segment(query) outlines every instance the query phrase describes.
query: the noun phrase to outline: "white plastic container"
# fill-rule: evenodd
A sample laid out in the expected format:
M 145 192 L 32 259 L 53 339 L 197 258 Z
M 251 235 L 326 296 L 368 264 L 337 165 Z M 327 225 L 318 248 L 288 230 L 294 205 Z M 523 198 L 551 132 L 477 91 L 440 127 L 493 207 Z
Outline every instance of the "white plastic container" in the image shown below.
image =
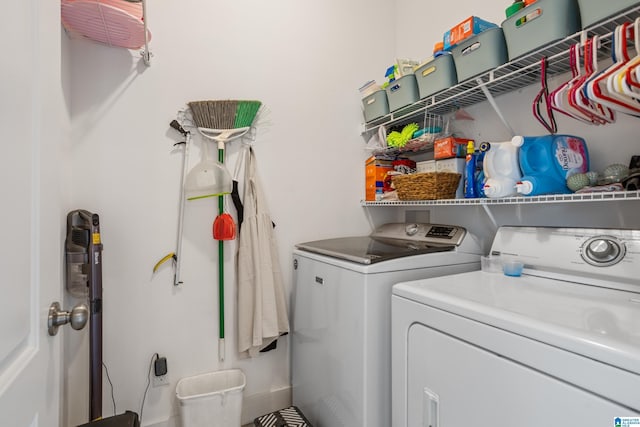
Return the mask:
M 432 172 L 436 172 L 436 161 L 434 160 L 424 160 L 426 161 L 421 161 L 416 163 L 416 171 L 422 173 Z
M 510 142 L 491 142 L 488 151 L 486 151 L 483 163 L 483 168 L 486 180 L 483 188 L 487 198 L 496 198 L 517 195 L 516 183 L 523 177 L 519 165 L 518 148 Z
M 179 403 L 181 423 L 181 427 L 241 427 L 242 394 L 246 383 L 245 373 L 238 369 L 231 369 L 184 378 L 179 381 L 176 388 L 176 393 Z

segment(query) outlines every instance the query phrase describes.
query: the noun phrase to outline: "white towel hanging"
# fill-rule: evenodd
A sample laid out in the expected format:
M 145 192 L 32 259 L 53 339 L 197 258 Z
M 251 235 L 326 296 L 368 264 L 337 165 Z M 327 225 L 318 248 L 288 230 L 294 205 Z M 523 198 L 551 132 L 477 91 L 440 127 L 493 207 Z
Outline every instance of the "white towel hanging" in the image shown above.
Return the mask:
M 284 288 L 277 247 L 274 236 L 272 223 L 257 175 L 255 156 L 252 149 L 248 148 L 244 152 L 245 158 L 244 203 L 244 219 L 240 234 L 238 256 L 238 343 L 240 355 L 256 356 L 260 349 L 274 341 L 282 334 L 289 331 L 289 325 Z

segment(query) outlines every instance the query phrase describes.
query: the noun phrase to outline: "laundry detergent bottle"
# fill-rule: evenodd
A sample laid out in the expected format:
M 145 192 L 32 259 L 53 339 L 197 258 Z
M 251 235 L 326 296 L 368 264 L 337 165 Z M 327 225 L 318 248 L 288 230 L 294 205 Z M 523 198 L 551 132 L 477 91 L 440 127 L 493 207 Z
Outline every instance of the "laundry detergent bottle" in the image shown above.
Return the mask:
M 587 147 L 584 139 L 576 136 L 566 135 L 546 135 L 534 137 L 515 136 L 511 141 L 514 146 L 519 148 L 519 163 L 523 176 L 516 186 L 517 192 L 523 195 L 563 194 L 571 192 L 566 184 L 566 180 L 569 176 L 579 173 L 586 173 L 589 169 L 589 159 Z
M 476 189 L 476 166 L 477 156 L 475 152 L 474 143 L 473 141 L 468 141 L 465 162 L 465 183 L 464 194 L 465 198 L 477 198 L 478 196 Z
M 484 194 L 489 198 L 496 198 L 517 195 L 516 185 L 522 179 L 518 157 L 519 148 L 510 142 L 482 142 L 480 149 L 485 152 L 483 164 L 484 173 L 486 180 L 483 187 Z

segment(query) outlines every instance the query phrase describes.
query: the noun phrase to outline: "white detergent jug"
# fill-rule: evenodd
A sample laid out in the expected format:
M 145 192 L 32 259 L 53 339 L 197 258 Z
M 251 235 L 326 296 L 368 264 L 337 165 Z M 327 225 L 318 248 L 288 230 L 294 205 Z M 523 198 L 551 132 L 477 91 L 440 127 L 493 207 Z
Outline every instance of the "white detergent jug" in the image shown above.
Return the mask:
M 483 188 L 486 196 L 490 198 L 496 198 L 517 195 L 516 184 L 522 177 L 521 171 L 519 165 L 518 153 L 519 149 L 510 142 L 493 142 L 489 143 L 485 142 L 481 144 L 481 150 L 486 151 L 483 164 L 483 168 L 486 180 Z

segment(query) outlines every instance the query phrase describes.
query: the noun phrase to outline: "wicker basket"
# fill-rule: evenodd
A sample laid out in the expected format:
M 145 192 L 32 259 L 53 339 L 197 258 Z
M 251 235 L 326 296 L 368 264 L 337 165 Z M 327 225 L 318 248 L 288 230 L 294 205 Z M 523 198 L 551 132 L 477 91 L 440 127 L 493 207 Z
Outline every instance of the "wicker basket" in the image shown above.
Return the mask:
M 424 200 L 447 199 L 455 198 L 455 194 L 461 177 L 459 173 L 441 172 L 435 173 L 417 173 L 405 175 L 397 175 L 393 177 L 393 183 L 397 191 L 399 200 Z

